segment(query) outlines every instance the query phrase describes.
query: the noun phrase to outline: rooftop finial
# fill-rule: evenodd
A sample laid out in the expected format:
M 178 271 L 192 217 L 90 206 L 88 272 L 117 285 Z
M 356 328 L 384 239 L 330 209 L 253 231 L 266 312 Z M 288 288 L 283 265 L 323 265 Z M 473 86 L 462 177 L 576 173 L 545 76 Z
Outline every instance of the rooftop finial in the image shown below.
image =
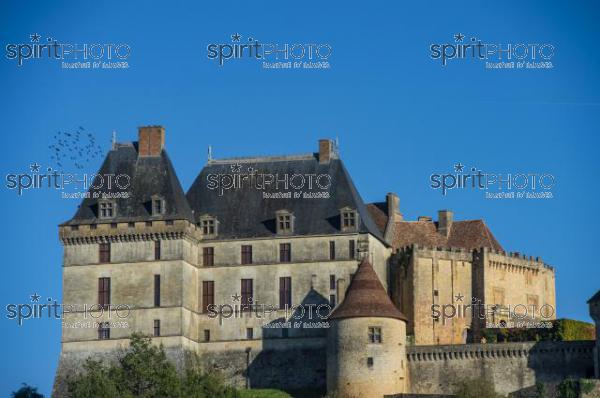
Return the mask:
M 208 161 L 212 161 L 212 148 L 209 144 L 208 149 Z
M 112 149 L 114 150 L 116 147 L 116 132 L 117 131 L 113 130 L 112 135 Z
M 336 136 L 335 143 L 335 153 L 339 155 L 339 138 L 340 137 Z

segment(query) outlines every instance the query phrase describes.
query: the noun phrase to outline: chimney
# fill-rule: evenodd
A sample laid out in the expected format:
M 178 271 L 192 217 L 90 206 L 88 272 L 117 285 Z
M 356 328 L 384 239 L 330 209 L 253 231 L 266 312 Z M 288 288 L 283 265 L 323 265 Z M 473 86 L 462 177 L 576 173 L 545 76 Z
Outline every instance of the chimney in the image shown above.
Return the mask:
M 161 126 L 147 126 L 143 127 L 139 127 L 138 150 L 139 156 L 160 156 L 165 143 L 165 129 Z
M 394 237 L 395 223 L 404 219 L 399 209 L 399 198 L 397 194 L 393 193 L 388 193 L 386 196 L 387 212 L 388 218 L 384 233 L 384 239 L 387 243 L 392 244 Z
M 328 139 L 319 139 L 319 152 L 318 156 L 319 164 L 328 164 L 333 156 L 334 152 L 334 144 L 332 140 Z
M 449 235 L 453 220 L 453 212 L 448 210 L 438 210 L 438 232 L 443 235 L 447 237 Z

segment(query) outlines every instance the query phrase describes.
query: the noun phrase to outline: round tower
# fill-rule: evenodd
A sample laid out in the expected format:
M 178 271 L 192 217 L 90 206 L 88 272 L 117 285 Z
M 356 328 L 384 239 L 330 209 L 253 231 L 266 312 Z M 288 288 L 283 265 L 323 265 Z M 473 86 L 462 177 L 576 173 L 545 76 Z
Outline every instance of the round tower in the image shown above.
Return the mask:
M 329 318 L 330 326 L 327 337 L 327 389 L 329 393 L 341 398 L 380 398 L 386 395 L 405 393 L 407 368 L 406 359 L 406 318 L 392 303 L 371 264 L 365 258 L 360 265 L 350 284 L 344 300 L 332 313 Z

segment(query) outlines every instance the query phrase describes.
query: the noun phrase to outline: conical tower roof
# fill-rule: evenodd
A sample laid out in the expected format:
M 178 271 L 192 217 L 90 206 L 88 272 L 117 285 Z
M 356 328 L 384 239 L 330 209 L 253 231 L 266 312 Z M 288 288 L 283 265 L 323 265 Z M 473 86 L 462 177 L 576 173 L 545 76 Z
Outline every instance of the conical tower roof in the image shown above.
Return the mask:
M 357 271 L 353 278 L 343 301 L 332 313 L 329 317 L 330 320 L 337 319 L 359 317 L 372 317 L 393 318 L 407 321 L 406 316 L 399 311 L 394 305 L 385 290 L 372 266 L 368 260 L 364 259 L 359 266 Z

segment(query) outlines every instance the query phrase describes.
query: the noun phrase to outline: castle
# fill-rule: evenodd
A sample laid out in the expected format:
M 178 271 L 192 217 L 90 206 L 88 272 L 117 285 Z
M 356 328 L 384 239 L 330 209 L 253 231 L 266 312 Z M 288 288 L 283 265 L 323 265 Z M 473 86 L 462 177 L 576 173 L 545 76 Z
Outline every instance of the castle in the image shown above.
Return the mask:
M 303 155 L 209 159 L 185 194 L 165 150 L 165 129 L 159 126 L 140 127 L 137 143 L 114 143 L 97 175 L 114 177 L 94 183 L 72 218 L 58 227 L 63 249 L 63 303 L 74 305 L 63 316 L 62 350 L 53 395 L 61 397 L 65 379 L 89 355 L 111 359 L 134 331 L 144 332 L 163 344 L 170 358 L 181 367 L 187 350 L 198 353 L 205 367 L 221 370 L 237 386 L 280 388 L 291 392 L 313 390 L 316 397 L 335 391 L 338 397 L 379 397 L 396 394 L 447 394 L 459 374 L 490 376 L 501 393 L 513 392 L 568 374 L 589 375 L 595 350 L 593 342 L 482 344 L 484 328 L 498 324 L 505 326 L 517 319 L 536 322 L 555 318 L 555 270 L 539 259 L 505 251 L 483 220 L 455 220 L 452 211 L 439 210 L 437 222 L 426 216 L 410 222 L 403 218 L 397 194 L 388 193 L 384 202 L 364 204 L 332 140 L 320 140 L 317 152 Z M 68 327 L 90 319 L 95 321 L 92 327 Z

